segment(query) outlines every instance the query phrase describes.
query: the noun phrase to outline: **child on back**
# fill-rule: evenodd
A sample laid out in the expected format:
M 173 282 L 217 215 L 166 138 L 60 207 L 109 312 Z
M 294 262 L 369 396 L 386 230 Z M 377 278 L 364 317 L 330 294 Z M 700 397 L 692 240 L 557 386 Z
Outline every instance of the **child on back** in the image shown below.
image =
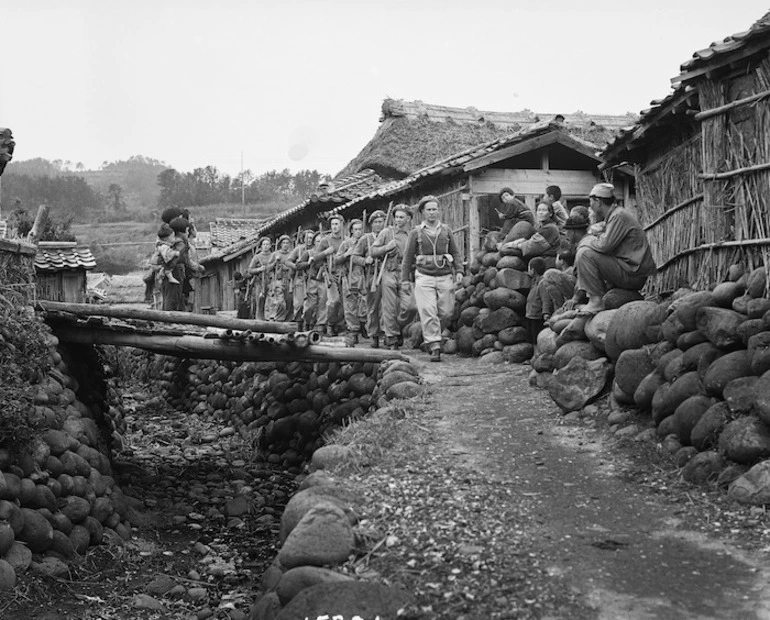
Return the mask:
M 181 253 L 173 247 L 177 240 L 176 235 L 173 230 L 169 225 L 164 223 L 158 230 L 158 236 L 155 246 L 155 252 L 153 256 L 154 264 L 158 266 L 158 279 L 161 283 L 164 279 L 173 284 L 179 284 L 179 280 L 174 277 L 172 272 Z

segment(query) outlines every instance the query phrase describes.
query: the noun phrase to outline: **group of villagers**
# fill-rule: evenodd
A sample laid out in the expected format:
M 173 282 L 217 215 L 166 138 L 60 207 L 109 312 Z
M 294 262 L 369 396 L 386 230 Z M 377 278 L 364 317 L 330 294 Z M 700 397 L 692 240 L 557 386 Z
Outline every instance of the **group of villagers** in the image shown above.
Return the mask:
M 588 207 L 577 205 L 568 212 L 561 202 L 562 192 L 558 186 L 547 187 L 534 212 L 514 195 L 514 191 L 506 186 L 498 194 L 503 208 L 497 211 L 502 224 L 496 249 L 503 255 L 522 257 L 532 279 L 525 310 L 526 323 L 531 343 L 536 344 L 537 335 L 554 313 L 575 309 L 580 316 L 593 316 L 604 309 L 604 295 L 612 288 L 641 291 L 649 276 L 656 274 L 656 267 L 644 230 L 632 210 L 619 204 L 612 183 L 598 183 L 590 191 Z
M 439 219 L 439 199 L 428 194 L 414 208 L 399 203 L 387 214 L 380 210 L 371 213 L 365 222 L 358 218 L 347 222 L 337 213 L 329 218 L 330 232 L 306 230 L 299 233 L 296 245 L 289 235 L 280 236 L 275 246 L 268 236 L 261 239 L 245 274 L 236 274 L 239 316 L 270 320 L 298 322 L 301 330 L 313 329 L 327 335 L 344 335 L 347 346 L 356 346 L 361 335 L 371 339 L 371 346 L 397 349 L 403 345 L 402 329 L 419 316 L 424 346 L 433 361 L 440 361 L 442 334 L 454 312 L 455 286 L 461 282 L 465 266 L 450 228 Z M 532 343 L 551 315 L 561 309 L 575 309 L 587 316 L 603 310 L 603 295 L 613 287 L 639 291 L 656 269 L 643 229 L 632 212 L 618 204 L 612 183 L 599 183 L 592 189 L 588 206 L 575 206 L 569 211 L 561 204 L 561 188 L 549 185 L 534 212 L 507 187 L 499 192 L 500 207 L 496 209 L 501 225 L 496 249 L 503 255 L 521 257 L 532 279 L 525 315 Z M 415 211 L 421 222 L 412 224 Z

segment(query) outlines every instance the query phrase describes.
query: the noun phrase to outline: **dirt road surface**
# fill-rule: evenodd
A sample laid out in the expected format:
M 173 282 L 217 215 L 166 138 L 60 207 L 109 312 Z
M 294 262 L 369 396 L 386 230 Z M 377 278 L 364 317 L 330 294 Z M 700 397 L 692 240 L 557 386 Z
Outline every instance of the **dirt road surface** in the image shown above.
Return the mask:
M 746 549 L 739 538 L 707 533 L 688 527 L 687 511 L 678 503 L 624 477 L 629 452 L 617 447 L 605 426 L 586 418 L 566 422 L 545 391 L 528 386 L 528 366 L 481 366 L 474 360 L 445 356 L 441 364 L 423 363 L 423 375 L 433 394 L 435 420 L 446 449 L 469 468 L 480 470 L 513 490 L 513 496 L 530 505 L 529 536 L 534 539 L 550 576 L 561 577 L 586 605 L 589 618 L 634 620 L 663 619 L 770 619 L 770 563 L 765 549 Z

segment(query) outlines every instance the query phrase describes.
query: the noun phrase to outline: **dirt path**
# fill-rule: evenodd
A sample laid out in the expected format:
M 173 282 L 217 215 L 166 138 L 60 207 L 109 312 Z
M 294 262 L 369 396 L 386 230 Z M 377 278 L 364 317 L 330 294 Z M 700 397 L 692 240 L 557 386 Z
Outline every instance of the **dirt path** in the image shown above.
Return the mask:
M 770 619 L 770 564 L 765 553 L 741 551 L 732 541 L 689 529 L 680 506 L 621 476 L 628 455 L 611 447 L 606 430 L 585 419 L 566 424 L 546 392 L 527 386 L 528 366 L 479 366 L 478 361 L 451 357 L 440 364 L 424 364 L 423 373 L 435 396 L 437 423 L 447 450 L 467 466 L 480 470 L 511 488 L 512 496 L 527 504 L 533 518 L 528 527 L 549 574 L 562 578 L 589 607 L 596 609 L 596 618 L 637 620 L 682 618 L 747 619 Z

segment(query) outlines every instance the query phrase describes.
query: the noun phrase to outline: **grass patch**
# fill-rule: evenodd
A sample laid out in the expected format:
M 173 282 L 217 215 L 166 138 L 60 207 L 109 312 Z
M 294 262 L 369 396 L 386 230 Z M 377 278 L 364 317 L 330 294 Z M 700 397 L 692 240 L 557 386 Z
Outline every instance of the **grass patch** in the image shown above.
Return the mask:
M 378 409 L 362 418 L 348 420 L 339 428 L 334 430 L 324 437 L 325 443 L 350 447 L 354 457 L 339 466 L 338 471 L 343 474 L 348 470 L 360 472 L 364 468 L 396 461 L 403 462 L 416 445 L 429 437 L 431 431 L 418 423 L 420 411 L 412 400 L 393 400 L 385 407 Z

